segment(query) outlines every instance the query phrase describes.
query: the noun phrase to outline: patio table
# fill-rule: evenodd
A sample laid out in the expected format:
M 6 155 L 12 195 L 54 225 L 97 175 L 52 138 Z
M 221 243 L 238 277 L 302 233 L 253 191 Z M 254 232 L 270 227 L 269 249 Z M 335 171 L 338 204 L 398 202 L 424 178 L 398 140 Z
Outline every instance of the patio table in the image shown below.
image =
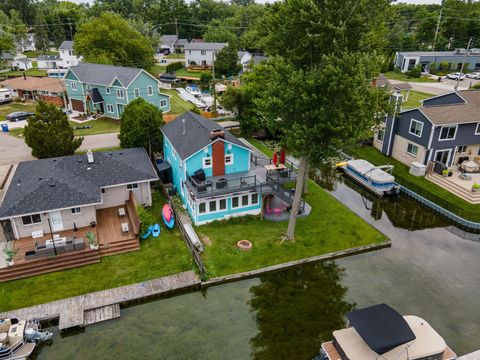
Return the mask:
M 479 170 L 479 165 L 475 162 L 471 160 L 467 161 L 462 162 L 461 167 L 463 169 L 467 172 L 475 172 Z

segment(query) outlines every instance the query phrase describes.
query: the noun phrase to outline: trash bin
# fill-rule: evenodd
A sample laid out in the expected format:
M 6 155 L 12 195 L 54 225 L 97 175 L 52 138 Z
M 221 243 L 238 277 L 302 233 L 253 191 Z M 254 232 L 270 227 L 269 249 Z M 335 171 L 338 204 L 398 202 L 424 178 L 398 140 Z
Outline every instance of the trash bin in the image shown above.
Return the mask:
M 1 124 L 1 127 L 3 132 L 7 132 L 9 131 L 8 124 Z

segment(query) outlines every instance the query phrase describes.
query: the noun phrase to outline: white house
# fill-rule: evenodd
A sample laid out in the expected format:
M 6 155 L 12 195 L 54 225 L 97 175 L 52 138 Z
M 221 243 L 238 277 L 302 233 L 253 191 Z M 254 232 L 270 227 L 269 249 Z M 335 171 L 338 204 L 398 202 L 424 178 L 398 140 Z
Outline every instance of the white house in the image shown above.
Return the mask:
M 16 48 L 18 52 L 32 51 L 36 50 L 34 33 L 27 33 L 25 39 L 16 42 Z
M 245 72 L 249 70 L 250 70 L 251 66 L 259 64 L 259 63 L 267 60 L 267 57 L 262 54 L 253 54 L 247 51 L 238 51 L 238 56 L 239 62 L 242 66 L 242 71 Z
M 12 69 L 17 70 L 28 70 L 32 68 L 33 66 L 32 61 L 24 55 L 22 54 L 17 54 L 14 58 L 12 64 Z
M 188 67 L 191 65 L 212 66 L 218 52 L 228 45 L 227 43 L 214 43 L 208 42 L 192 41 L 185 46 L 185 66 Z
M 73 49 L 74 41 L 64 41 L 60 46 L 58 49 L 60 53 L 59 55 L 61 60 L 59 61 L 57 65 L 58 67 L 67 68 L 71 66 L 76 66 L 82 59 L 82 57 L 75 54 Z
M 59 55 L 39 55 L 37 58 L 37 67 L 40 69 L 54 69 L 58 67 L 60 62 L 61 62 L 61 59 Z

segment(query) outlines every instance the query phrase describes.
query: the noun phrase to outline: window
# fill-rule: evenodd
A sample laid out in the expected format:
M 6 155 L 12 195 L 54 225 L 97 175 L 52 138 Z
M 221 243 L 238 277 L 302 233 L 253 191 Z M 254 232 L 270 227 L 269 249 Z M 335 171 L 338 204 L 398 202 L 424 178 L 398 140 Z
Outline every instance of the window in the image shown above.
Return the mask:
M 68 53 L 71 57 L 72 55 L 72 51 L 70 50 L 69 49 Z
M 71 86 L 72 90 L 77 90 L 77 84 L 75 83 L 71 83 Z
M 418 137 L 421 137 L 423 129 L 423 123 L 414 119 L 411 119 L 409 133 Z
M 40 214 L 31 214 L 33 215 L 22 216 L 22 222 L 24 226 L 27 225 L 37 224 L 42 222 Z
M 127 189 L 131 190 L 134 189 L 138 189 L 139 186 L 138 183 L 132 183 L 134 184 L 129 184 L 127 185 Z
M 443 127 L 442 127 L 440 132 L 439 141 L 446 140 L 450 140 L 455 139 L 456 134 L 457 126 L 445 126 Z
M 253 205 L 258 204 L 258 194 L 252 194 L 251 197 L 251 204 Z
M 118 89 L 117 88 L 116 93 L 117 98 L 123 99 L 124 97 L 124 91 L 122 89 Z
M 216 201 L 210 201 L 209 204 L 209 212 L 215 212 L 216 210 Z
M 219 202 L 219 210 L 226 210 L 227 206 L 227 204 L 226 199 L 221 199 Z
M 81 208 L 79 207 L 74 207 L 76 208 L 71 208 L 71 212 L 72 214 L 76 214 L 81 213 Z
M 106 189 L 104 188 L 102 188 L 101 191 L 102 194 L 105 194 L 106 193 Z
M 212 158 L 210 157 L 206 157 L 204 158 L 203 159 L 203 168 L 208 168 L 212 167 Z
M 206 50 L 201 50 L 201 55 L 204 56 L 206 55 Z
M 134 91 L 134 97 L 136 98 L 140 97 L 140 90 L 139 88 L 135 88 Z
M 114 106 L 111 104 L 107 104 L 107 112 L 112 113 L 114 113 Z
M 160 107 L 166 107 L 167 105 L 167 100 L 163 99 L 161 100 L 160 101 Z
M 106 89 L 106 94 L 110 94 L 111 92 L 111 90 L 108 86 Z
M 239 206 L 239 198 L 237 197 L 232 197 L 232 208 L 238 208 Z
M 479 70 L 480 68 L 480 63 L 476 63 L 475 66 L 475 70 Z
M 415 145 L 411 143 L 408 143 L 406 153 L 407 151 L 407 154 L 411 155 L 416 157 L 418 153 L 418 146 Z
M 189 55 L 191 55 L 191 50 L 189 50 Z
M 480 135 L 480 123 L 477 123 L 476 129 L 475 132 L 476 135 Z
M 226 154 L 225 157 L 225 165 L 232 165 L 233 163 L 233 154 Z
M 458 152 L 461 153 L 466 153 L 467 151 L 467 146 L 465 145 L 461 146 L 458 146 Z
M 248 206 L 249 204 L 249 195 L 243 195 L 242 198 L 242 206 Z
M 200 203 L 199 206 L 199 213 L 202 214 L 206 212 L 206 203 Z
M 150 84 L 148 87 L 147 85 L 147 90 L 148 96 L 152 96 L 153 94 L 153 88 Z
M 378 141 L 383 143 L 385 134 L 385 130 L 383 129 L 379 129 L 377 132 L 376 138 Z

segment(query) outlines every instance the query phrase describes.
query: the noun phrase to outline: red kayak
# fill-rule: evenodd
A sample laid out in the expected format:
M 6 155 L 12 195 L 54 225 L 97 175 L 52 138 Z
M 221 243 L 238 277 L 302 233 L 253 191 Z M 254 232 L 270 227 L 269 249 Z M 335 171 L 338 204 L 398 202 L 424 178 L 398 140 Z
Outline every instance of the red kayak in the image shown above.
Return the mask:
M 162 217 L 165 223 L 168 228 L 173 228 L 174 224 L 174 217 L 172 209 L 169 204 L 165 204 L 162 209 Z

